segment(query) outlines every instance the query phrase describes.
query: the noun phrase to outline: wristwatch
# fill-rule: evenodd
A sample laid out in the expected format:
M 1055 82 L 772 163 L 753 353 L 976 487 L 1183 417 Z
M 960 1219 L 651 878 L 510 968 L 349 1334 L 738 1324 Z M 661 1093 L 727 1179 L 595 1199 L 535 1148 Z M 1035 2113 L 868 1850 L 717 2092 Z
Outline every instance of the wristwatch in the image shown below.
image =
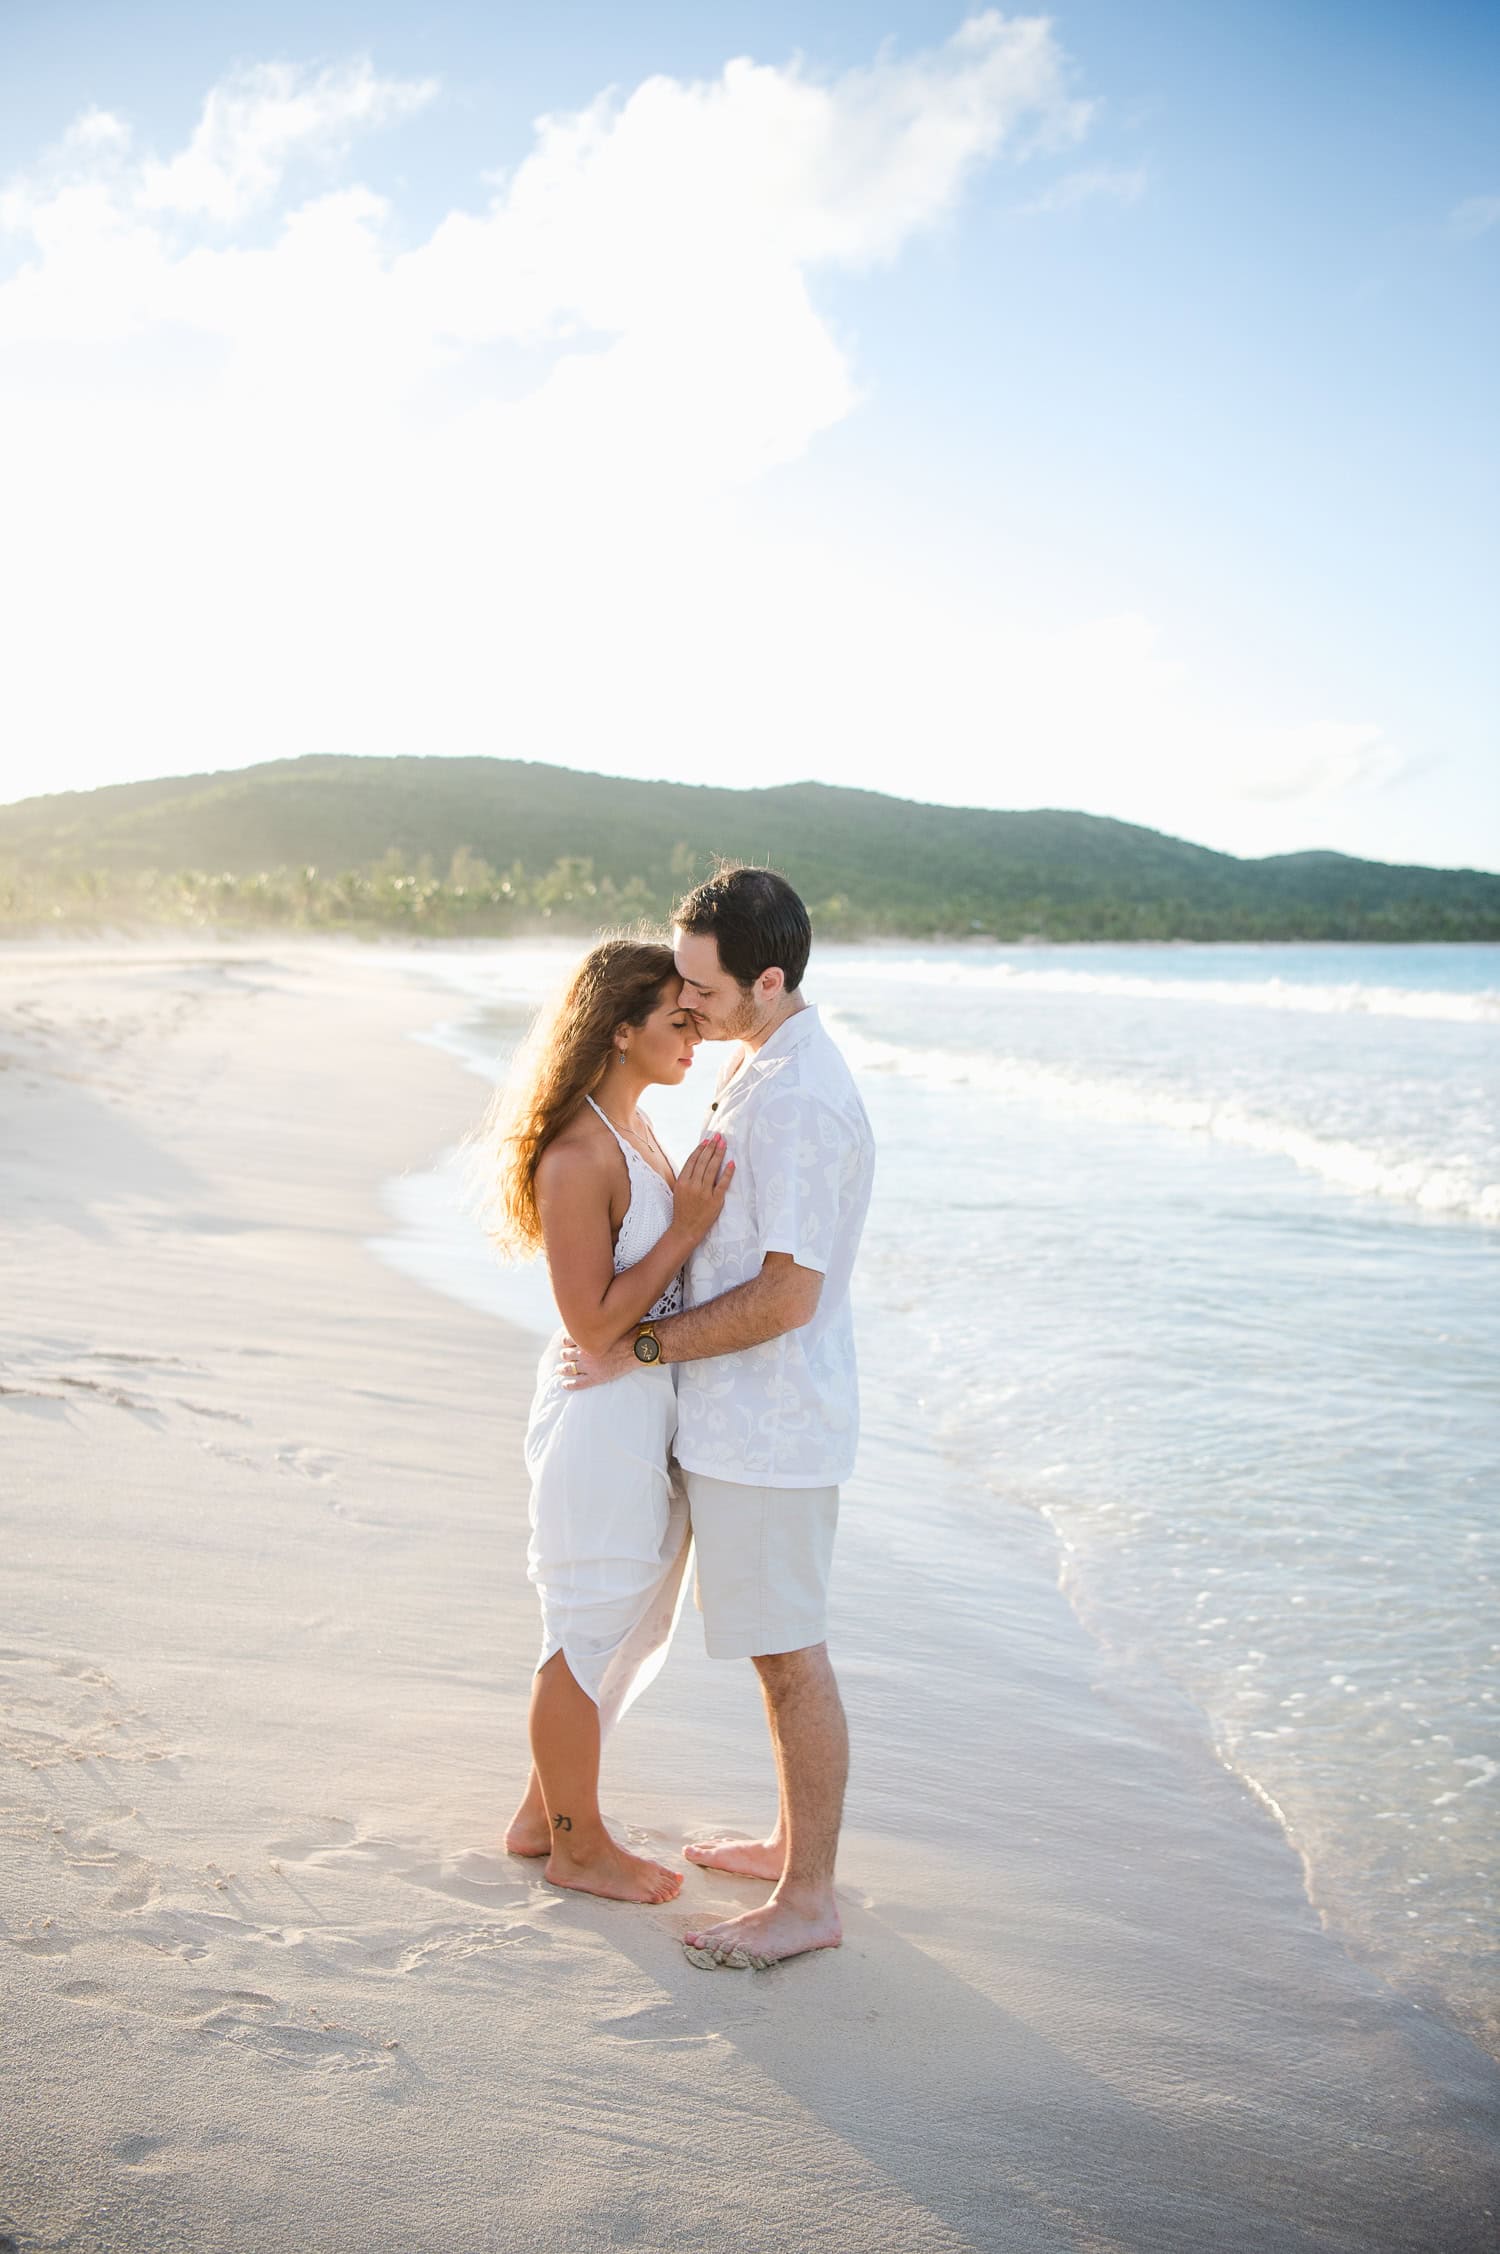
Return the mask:
M 660 1362 L 662 1355 L 662 1345 L 657 1337 L 652 1323 L 646 1322 L 639 1326 L 633 1345 L 634 1356 L 640 1363 L 649 1365 Z

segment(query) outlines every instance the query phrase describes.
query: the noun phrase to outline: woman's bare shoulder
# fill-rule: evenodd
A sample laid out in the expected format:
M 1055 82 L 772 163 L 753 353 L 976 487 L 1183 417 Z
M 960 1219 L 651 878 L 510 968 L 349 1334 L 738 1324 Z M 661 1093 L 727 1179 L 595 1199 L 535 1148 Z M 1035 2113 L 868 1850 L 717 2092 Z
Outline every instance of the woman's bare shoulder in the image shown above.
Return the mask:
M 597 1182 L 608 1186 L 613 1180 L 617 1150 L 612 1137 L 588 1115 L 573 1118 L 550 1143 L 537 1162 L 535 1181 L 539 1191 L 570 1188 L 576 1190 Z

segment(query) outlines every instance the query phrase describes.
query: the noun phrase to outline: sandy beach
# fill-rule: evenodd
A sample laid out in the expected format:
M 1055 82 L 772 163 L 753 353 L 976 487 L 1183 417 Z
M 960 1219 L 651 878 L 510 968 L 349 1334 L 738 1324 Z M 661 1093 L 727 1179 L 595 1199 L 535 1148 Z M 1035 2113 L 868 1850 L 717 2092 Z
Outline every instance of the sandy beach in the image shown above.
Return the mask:
M 0 2072 L 0 2245 L 93 2254 L 587 2253 L 588 2249 L 1053 2254 L 1474 2254 L 1495 2242 L 1500 2066 L 1349 1956 L 1313 1912 L 1285 1837 L 1173 1706 L 1115 1678 L 1062 1599 L 1048 1530 L 1016 1542 L 1001 1604 L 943 1571 L 943 1498 L 925 1497 L 903 1540 L 850 1489 L 838 1563 L 835 1649 L 854 1733 L 841 1950 L 758 1975 L 695 1971 L 677 1941 L 699 1912 L 748 1906 L 764 1889 L 690 1869 L 680 1901 L 652 1911 L 557 1893 L 498 1846 L 525 1764 L 525 1702 L 537 1639 L 520 1460 L 533 1342 L 381 1261 L 382 1183 L 451 1147 L 484 1102 L 475 1076 L 421 1035 L 452 1006 L 413 948 L 172 936 L 0 949 L 0 1076 L 6 1253 L 0 1365 L 0 1528 L 4 1573 L 0 1930 L 8 2036 Z M 689 1608 L 668 1668 L 611 1746 L 604 1804 L 619 1827 L 665 1860 L 720 1825 L 754 1828 L 770 1809 L 771 1770 L 750 1669 L 710 1666 Z M 903 1466 L 887 1459 L 860 1474 L 892 1495 Z

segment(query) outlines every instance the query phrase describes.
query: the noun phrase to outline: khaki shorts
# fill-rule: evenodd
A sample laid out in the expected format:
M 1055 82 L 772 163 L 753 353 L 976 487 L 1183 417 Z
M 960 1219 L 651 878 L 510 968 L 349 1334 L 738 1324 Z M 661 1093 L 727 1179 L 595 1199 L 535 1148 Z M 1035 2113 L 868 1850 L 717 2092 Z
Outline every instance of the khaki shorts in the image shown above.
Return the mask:
M 838 1487 L 790 1489 L 734 1483 L 689 1471 L 683 1473 L 688 1493 L 696 1558 L 695 1601 L 704 1619 L 706 1652 L 718 1659 L 750 1658 L 804 1649 L 826 1640 L 827 1595 L 839 1499 Z

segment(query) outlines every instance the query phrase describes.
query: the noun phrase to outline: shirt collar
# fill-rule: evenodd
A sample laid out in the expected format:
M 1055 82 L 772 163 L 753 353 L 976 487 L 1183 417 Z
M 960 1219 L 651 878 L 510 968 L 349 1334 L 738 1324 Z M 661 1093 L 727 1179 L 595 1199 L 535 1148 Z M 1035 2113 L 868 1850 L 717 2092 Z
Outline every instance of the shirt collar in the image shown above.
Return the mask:
M 789 1016 L 758 1049 L 747 1056 L 715 1099 L 712 1109 L 720 1113 L 756 1084 L 763 1073 L 771 1072 L 811 1036 L 818 1024 L 817 1005 L 804 1005 L 803 1009 Z
M 818 1022 L 818 1009 L 816 1005 L 804 1005 L 802 1009 L 791 1014 L 746 1061 L 744 1069 L 750 1069 L 764 1061 L 769 1061 L 788 1053 L 811 1036 Z
M 801 1010 L 794 1010 L 758 1048 L 753 1048 L 735 1076 L 735 1081 L 749 1085 L 762 1074 L 773 1070 L 816 1032 L 819 1015 L 816 1003 L 803 1003 Z

